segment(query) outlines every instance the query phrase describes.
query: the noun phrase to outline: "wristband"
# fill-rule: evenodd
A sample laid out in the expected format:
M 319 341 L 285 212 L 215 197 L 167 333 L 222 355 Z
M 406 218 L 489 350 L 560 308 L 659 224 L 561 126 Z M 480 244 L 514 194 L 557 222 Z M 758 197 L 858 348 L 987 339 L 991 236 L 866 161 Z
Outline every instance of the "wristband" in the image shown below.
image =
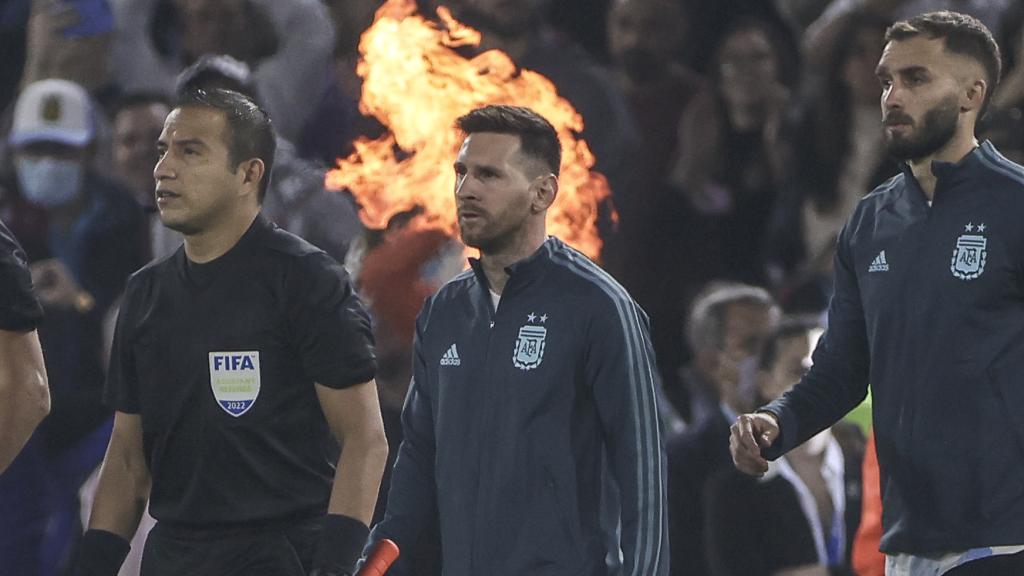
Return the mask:
M 312 576 L 347 576 L 354 573 L 354 568 L 369 535 L 369 530 L 367 526 L 357 519 L 338 514 L 327 514 L 322 521 L 322 527 L 313 566 Z
M 116 534 L 104 530 L 94 529 L 89 529 L 83 535 L 80 541 L 78 555 L 73 572 L 73 576 L 116 576 L 129 552 L 131 547 L 127 540 Z

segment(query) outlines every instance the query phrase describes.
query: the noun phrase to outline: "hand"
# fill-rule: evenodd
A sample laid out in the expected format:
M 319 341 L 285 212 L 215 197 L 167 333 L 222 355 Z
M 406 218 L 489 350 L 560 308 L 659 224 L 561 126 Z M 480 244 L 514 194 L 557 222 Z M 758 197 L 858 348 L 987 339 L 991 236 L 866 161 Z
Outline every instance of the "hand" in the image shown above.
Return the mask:
M 68 37 L 64 31 L 79 24 L 84 16 L 76 5 L 65 0 L 33 0 L 27 29 L 26 62 L 21 81 L 23 86 L 44 79 L 54 77 L 67 79 L 82 85 L 87 91 L 94 91 L 106 85 L 109 79 L 108 56 L 112 35 L 111 31 Z
M 81 288 L 70 271 L 63 262 L 55 258 L 34 262 L 29 265 L 31 275 L 37 296 L 42 304 L 46 307 L 67 308 L 76 310 L 81 313 L 87 312 L 93 308 L 95 303 L 91 295 Z
M 731 428 L 730 443 L 730 449 L 734 463 L 737 469 L 749 475 L 760 477 L 768 470 L 768 462 L 761 454 L 762 449 L 771 446 L 780 433 L 779 427 L 775 417 L 771 414 L 759 412 L 739 416 Z

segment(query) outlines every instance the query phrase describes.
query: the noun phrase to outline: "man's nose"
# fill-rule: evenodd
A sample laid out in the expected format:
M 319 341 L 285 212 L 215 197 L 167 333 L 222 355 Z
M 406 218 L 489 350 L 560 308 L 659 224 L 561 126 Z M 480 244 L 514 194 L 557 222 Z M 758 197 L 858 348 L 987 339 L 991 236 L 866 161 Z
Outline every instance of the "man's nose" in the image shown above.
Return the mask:
M 170 159 L 170 154 L 165 153 L 163 156 L 159 156 L 153 170 L 153 175 L 155 180 L 158 181 L 169 178 L 173 178 L 174 174 L 172 163 Z

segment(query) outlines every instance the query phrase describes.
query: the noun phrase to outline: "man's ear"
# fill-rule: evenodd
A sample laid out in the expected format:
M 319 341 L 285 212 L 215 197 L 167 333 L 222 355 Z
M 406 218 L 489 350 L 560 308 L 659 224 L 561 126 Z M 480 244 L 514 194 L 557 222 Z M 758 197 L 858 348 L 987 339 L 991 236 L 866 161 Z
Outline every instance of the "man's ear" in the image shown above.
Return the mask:
M 531 185 L 531 190 L 533 197 L 531 208 L 534 213 L 540 213 L 548 209 L 556 199 L 558 191 L 558 179 L 554 174 L 550 173 L 535 178 Z
M 965 112 L 973 110 L 980 112 L 983 106 L 988 93 L 989 88 L 985 80 L 980 78 L 974 80 L 968 87 L 961 101 L 961 111 Z
M 243 169 L 243 183 L 252 185 L 258 191 L 261 182 L 265 175 L 265 165 L 261 159 L 257 158 L 252 158 L 242 163 L 240 167 Z

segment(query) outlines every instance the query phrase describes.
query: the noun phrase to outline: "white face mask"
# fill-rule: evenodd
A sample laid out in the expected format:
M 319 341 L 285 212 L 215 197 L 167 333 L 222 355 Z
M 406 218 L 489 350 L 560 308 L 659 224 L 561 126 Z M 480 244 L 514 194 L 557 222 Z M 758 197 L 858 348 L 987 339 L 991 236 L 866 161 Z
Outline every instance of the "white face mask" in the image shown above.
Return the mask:
M 15 168 L 22 193 L 29 202 L 47 209 L 66 205 L 80 196 L 83 182 L 83 165 L 77 161 L 43 156 L 38 158 L 23 156 L 16 159 Z

